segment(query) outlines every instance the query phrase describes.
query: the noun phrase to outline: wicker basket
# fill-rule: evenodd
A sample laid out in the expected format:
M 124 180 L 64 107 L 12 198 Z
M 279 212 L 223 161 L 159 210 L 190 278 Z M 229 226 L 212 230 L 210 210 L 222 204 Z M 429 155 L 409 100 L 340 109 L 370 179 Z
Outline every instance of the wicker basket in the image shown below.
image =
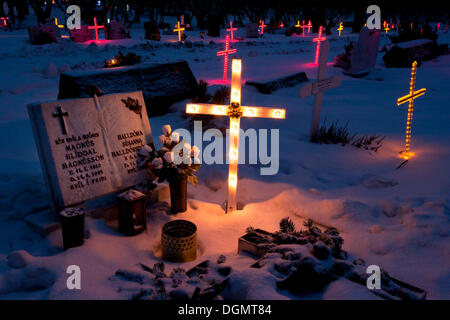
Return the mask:
M 186 262 L 195 260 L 197 251 L 197 226 L 191 222 L 184 220 L 175 220 L 167 223 L 162 227 L 161 240 L 162 259 L 171 262 Z

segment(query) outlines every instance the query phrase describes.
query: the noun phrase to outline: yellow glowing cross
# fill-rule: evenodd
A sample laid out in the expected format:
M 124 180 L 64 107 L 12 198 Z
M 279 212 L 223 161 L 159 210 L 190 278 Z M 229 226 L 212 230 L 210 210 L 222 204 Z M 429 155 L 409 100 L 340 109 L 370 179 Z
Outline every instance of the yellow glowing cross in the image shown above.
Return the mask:
M 178 39 L 180 40 L 177 40 L 181 42 L 181 36 L 183 32 L 185 29 L 186 28 L 182 28 L 180 25 L 180 21 L 178 21 L 178 22 L 175 29 L 173 29 L 174 32 L 178 32 Z
M 343 23 L 341 22 L 340 21 L 339 28 L 336 29 L 339 31 L 339 38 L 341 36 L 341 32 L 343 29 Z
M 402 157 L 407 160 L 413 155 L 410 151 L 411 127 L 412 120 L 413 110 L 414 99 L 418 98 L 420 96 L 424 95 L 426 91 L 426 88 L 418 89 L 420 90 L 415 91 L 415 86 L 417 63 L 415 60 L 412 65 L 411 77 L 410 84 L 410 89 L 409 94 L 404 96 L 397 99 L 397 105 L 404 104 L 402 103 L 409 102 L 408 113 L 407 117 L 406 130 L 406 138 L 405 149 Z
M 385 20 L 384 22 L 384 29 L 386 33 L 387 34 L 389 30 L 390 30 L 389 25 Z
M 64 25 L 62 25 L 58 24 L 58 19 L 56 18 L 54 18 L 55 22 L 55 25 L 59 28 L 64 28 Z
M 279 108 L 261 107 L 241 106 L 241 81 L 242 63 L 240 59 L 232 59 L 232 73 L 230 99 L 230 105 L 200 104 L 186 104 L 186 113 L 191 114 L 203 114 L 229 116 L 230 120 L 228 160 L 229 162 L 228 188 L 228 196 L 226 212 L 231 212 L 237 209 L 237 199 L 236 195 L 238 176 L 238 158 L 240 130 L 240 117 L 252 117 L 269 118 L 284 119 L 286 114 L 286 110 Z
M 294 26 L 298 28 L 301 27 L 300 22 L 299 20 L 298 20 L 296 25 Z

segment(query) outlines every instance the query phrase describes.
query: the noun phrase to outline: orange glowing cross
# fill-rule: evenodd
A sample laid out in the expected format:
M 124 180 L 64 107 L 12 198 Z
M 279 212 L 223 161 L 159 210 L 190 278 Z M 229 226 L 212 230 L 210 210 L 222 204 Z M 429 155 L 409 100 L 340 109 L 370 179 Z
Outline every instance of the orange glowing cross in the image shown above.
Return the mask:
M 230 23 L 230 28 L 228 29 L 226 29 L 226 31 L 230 31 L 231 37 L 231 42 L 234 42 L 234 31 L 237 31 L 237 28 L 233 28 L 233 24 L 231 20 Z
M 264 27 L 267 27 L 267 25 L 265 25 L 264 20 L 261 20 L 260 23 L 259 28 L 260 26 L 261 33 L 263 36 L 264 32 Z
M 224 63 L 223 80 L 225 81 L 227 80 L 228 66 L 228 55 L 234 53 L 238 50 L 234 49 L 229 49 L 230 45 L 229 43 L 230 37 L 229 35 L 226 35 L 225 48 L 225 50 L 217 52 L 217 56 L 224 56 Z
M 95 30 L 95 35 L 96 41 L 97 43 L 99 39 L 98 36 L 98 30 L 103 28 L 104 30 L 104 26 L 102 25 L 97 25 L 97 19 L 98 18 L 94 17 L 94 26 L 88 26 L 88 29 Z
M 339 27 L 337 29 L 339 32 L 339 38 L 341 36 L 341 32 L 343 29 L 343 24 L 344 23 L 340 22 Z
M 319 30 L 318 37 L 313 39 L 313 42 L 317 42 L 316 51 L 315 63 L 317 66 L 319 57 L 320 49 L 320 42 L 326 40 L 326 37 L 322 37 L 322 26 L 320 26 Z
M 186 29 L 184 28 L 182 28 L 180 24 L 180 21 L 178 21 L 178 22 L 175 29 L 173 29 L 174 32 L 178 32 L 178 41 L 181 42 L 181 35 L 182 35 L 184 30 Z
M 312 24 L 310 20 L 308 22 L 308 34 L 310 32 L 310 28 L 312 28 Z
M 415 91 L 415 84 L 417 67 L 417 63 L 415 60 L 412 65 L 411 77 L 409 94 L 404 96 L 397 99 L 397 106 L 406 102 L 409 102 L 407 118 L 406 129 L 406 137 L 405 150 L 401 152 L 403 153 L 402 157 L 407 160 L 413 155 L 410 151 L 411 129 L 413 110 L 414 99 L 415 99 L 425 94 L 427 88 L 418 89 L 420 90 Z
M 286 110 L 279 108 L 241 106 L 241 81 L 242 63 L 240 59 L 232 59 L 232 74 L 230 98 L 230 105 L 198 104 L 186 104 L 186 114 L 204 114 L 226 116 L 230 117 L 229 142 L 228 158 L 229 164 L 228 187 L 228 198 L 226 208 L 226 212 L 231 212 L 237 210 L 237 196 L 236 196 L 238 177 L 238 159 L 240 131 L 240 117 L 254 117 L 267 118 L 284 119 L 286 114 Z

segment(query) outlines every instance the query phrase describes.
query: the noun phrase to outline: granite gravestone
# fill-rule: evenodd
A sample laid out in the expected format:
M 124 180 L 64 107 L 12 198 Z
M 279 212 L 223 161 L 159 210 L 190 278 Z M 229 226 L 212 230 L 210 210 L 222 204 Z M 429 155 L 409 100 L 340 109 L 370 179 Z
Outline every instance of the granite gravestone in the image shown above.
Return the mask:
M 346 52 L 335 57 L 335 66 L 345 69 L 349 75 L 356 76 L 363 76 L 369 73 L 375 66 L 377 59 L 380 37 L 380 30 L 373 30 L 363 29 L 360 33 L 359 38 L 357 43 L 352 43 L 348 46 L 346 46 Z
M 54 25 L 47 25 L 41 24 L 41 25 L 34 27 L 29 27 L 28 30 L 29 35 L 31 44 L 36 45 L 40 45 L 45 44 L 54 43 L 58 42 L 58 38 L 56 33 L 56 29 Z
M 246 37 L 249 38 L 257 38 L 259 37 L 258 26 L 256 23 L 249 23 L 245 25 L 246 31 Z
M 375 66 L 377 59 L 378 52 L 379 48 L 380 36 L 380 30 L 366 30 L 361 31 L 358 41 L 356 45 L 352 50 L 350 59 L 351 63 L 351 67 L 348 71 L 353 74 L 357 74 L 370 72 Z
M 59 85 L 59 90 L 58 99 L 77 98 L 88 97 L 92 95 L 91 88 L 96 87 L 102 92 L 106 94 L 135 91 L 142 91 L 144 97 L 148 115 L 152 116 L 165 114 L 172 103 L 189 98 L 194 98 L 197 87 L 197 82 L 186 60 L 176 62 L 161 64 L 143 63 L 126 67 L 74 71 L 61 74 Z
M 127 28 L 124 24 L 123 22 L 110 21 L 112 22 L 105 24 L 105 39 L 108 40 L 113 40 L 124 39 L 129 38 L 129 34 Z
M 44 176 L 52 201 L 55 210 L 78 204 L 108 194 L 119 191 L 138 184 L 148 179 L 148 172 L 137 167 L 137 151 L 144 145 L 152 142 L 151 128 L 148 119 L 143 96 L 141 92 L 132 92 L 90 98 L 70 99 L 29 105 L 28 110 Z
M 69 31 L 70 39 L 75 42 L 77 43 L 81 43 L 93 40 L 93 35 L 92 30 L 88 29 L 89 25 L 82 25 L 81 24 L 80 29 L 70 29 Z

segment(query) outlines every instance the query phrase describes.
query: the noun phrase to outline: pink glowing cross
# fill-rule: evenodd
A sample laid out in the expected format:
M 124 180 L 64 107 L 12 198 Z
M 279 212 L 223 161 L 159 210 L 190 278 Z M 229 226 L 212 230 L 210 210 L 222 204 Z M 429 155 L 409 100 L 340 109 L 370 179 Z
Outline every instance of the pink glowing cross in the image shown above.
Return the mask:
M 89 26 L 88 29 L 95 30 L 95 34 L 96 42 L 100 41 L 99 40 L 98 35 L 98 30 L 103 28 L 104 30 L 104 26 L 102 25 L 97 25 L 97 20 L 95 16 L 94 18 L 94 26 Z
M 440 22 L 438 22 L 437 25 L 437 30 L 439 30 L 440 26 Z
M 264 20 L 260 21 L 261 24 L 259 26 L 261 30 L 261 34 L 264 34 L 264 27 L 267 27 L 267 25 L 265 25 Z
M 230 45 L 229 43 L 230 37 L 229 35 L 226 35 L 225 48 L 225 50 L 217 52 L 217 56 L 224 56 L 224 65 L 223 80 L 225 81 L 227 80 L 228 66 L 228 55 L 234 53 L 238 50 L 234 49 L 229 49 Z
M 308 32 L 309 34 L 311 27 L 312 29 L 312 24 L 310 20 L 308 22 L 308 26 L 307 24 L 308 28 Z
M 237 31 L 237 28 L 233 28 L 233 25 L 231 20 L 230 22 L 230 28 L 228 29 L 226 29 L 226 31 L 230 31 L 231 37 L 231 42 L 234 42 L 234 32 L 232 31 Z
M 316 65 L 318 64 L 318 60 L 320 51 L 320 42 L 326 40 L 326 37 L 322 37 L 322 26 L 320 26 L 319 29 L 318 37 L 313 39 L 313 42 L 317 42 L 316 51 L 315 63 Z
M 300 24 L 300 28 L 302 28 L 302 35 L 304 38 L 305 34 L 305 28 L 309 28 L 306 24 L 305 26 L 305 22 L 304 19 L 301 26 Z

